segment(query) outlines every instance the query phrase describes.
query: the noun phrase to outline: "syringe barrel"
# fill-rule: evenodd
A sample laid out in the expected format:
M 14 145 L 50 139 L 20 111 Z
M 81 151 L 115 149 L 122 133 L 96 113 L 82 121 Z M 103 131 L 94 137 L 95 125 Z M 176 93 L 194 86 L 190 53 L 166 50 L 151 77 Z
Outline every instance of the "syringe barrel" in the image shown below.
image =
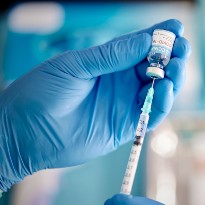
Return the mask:
M 143 142 L 146 131 L 149 119 L 149 117 L 148 113 L 146 113 L 142 112 L 139 119 L 136 131 L 135 141 L 134 142 L 136 145 L 144 143 Z
M 137 167 L 139 159 L 142 146 L 140 145 L 133 144 L 132 147 L 129 158 L 128 163 L 127 165 L 125 174 L 123 180 L 121 188 L 120 193 L 127 194 L 127 195 L 131 194 L 133 184 Z
M 123 180 L 120 193 L 127 194 L 129 195 L 131 192 L 134 180 L 137 167 L 139 159 L 142 146 L 149 118 L 149 115 L 146 113 L 141 113 L 138 123 L 138 124 L 136 132 L 135 140 L 132 146 L 126 170 Z

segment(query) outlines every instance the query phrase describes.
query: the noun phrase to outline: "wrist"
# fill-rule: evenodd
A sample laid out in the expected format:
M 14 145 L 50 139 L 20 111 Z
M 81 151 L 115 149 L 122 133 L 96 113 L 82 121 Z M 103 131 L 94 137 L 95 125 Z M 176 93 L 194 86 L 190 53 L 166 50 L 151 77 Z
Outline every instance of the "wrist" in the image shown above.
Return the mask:
M 0 188 L 0 199 L 2 196 L 3 192 Z

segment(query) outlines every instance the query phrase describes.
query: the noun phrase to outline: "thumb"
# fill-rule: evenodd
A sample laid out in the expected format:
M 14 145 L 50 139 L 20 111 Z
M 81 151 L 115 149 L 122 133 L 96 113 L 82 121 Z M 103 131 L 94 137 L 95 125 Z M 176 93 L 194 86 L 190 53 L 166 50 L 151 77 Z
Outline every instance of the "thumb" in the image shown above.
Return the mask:
M 117 194 L 112 197 L 112 198 L 107 200 L 104 204 L 105 205 L 165 205 L 161 203 L 148 198 L 141 197 L 129 195 L 121 194 Z
M 139 34 L 126 39 L 120 40 L 111 41 L 105 44 L 99 46 L 93 47 L 87 49 L 76 51 L 69 51 L 62 54 L 49 60 L 51 64 L 59 69 L 64 72 L 72 75 L 78 78 L 88 79 L 102 75 L 127 69 L 135 65 L 144 59 L 145 59 L 149 51 L 151 44 L 151 36 L 146 33 L 142 33 L 144 34 Z

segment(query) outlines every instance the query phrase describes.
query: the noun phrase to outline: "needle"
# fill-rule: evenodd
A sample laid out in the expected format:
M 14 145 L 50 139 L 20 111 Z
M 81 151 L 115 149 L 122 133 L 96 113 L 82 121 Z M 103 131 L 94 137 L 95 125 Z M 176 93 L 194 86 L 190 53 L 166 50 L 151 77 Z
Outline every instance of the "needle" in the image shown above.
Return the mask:
M 155 80 L 155 78 L 153 78 L 152 85 L 151 87 L 153 88 Z

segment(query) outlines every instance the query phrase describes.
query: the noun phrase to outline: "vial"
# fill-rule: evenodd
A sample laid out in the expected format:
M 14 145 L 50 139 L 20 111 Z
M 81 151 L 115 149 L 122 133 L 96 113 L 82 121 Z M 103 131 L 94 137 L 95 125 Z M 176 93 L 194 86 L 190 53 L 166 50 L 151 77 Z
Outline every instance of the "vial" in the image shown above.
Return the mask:
M 163 68 L 167 65 L 170 59 L 173 46 L 176 36 L 175 34 L 169 31 L 160 29 L 155 29 L 157 30 L 154 30 L 152 38 L 152 45 L 147 57 L 148 61 L 149 61 L 150 65 L 147 69 L 146 74 L 148 77 L 156 79 L 160 79 L 164 78 L 164 72 Z

